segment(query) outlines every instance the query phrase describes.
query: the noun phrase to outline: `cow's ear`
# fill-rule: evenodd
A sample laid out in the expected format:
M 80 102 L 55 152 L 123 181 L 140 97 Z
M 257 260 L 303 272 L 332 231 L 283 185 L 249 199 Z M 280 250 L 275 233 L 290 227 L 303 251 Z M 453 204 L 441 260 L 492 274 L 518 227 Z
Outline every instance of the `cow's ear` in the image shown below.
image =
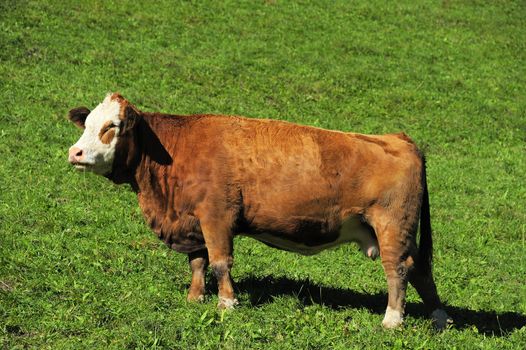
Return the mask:
M 87 117 L 90 113 L 89 109 L 85 107 L 76 107 L 78 108 L 71 109 L 68 114 L 68 116 L 69 120 L 73 122 L 77 127 L 84 129 L 85 127 L 85 121 Z
M 138 123 L 141 117 L 139 112 L 136 108 L 129 104 L 125 106 L 124 113 L 124 118 L 122 130 L 123 133 L 133 129 Z

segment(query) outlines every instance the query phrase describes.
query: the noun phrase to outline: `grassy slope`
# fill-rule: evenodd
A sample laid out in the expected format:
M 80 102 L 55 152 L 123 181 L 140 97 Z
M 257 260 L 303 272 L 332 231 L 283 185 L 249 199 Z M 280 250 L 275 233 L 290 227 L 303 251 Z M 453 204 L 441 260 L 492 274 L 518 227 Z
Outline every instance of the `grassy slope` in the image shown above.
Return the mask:
M 12 1 L 0 2 L 0 344 L 7 348 L 126 348 L 264 348 L 269 349 L 446 347 L 524 348 L 526 344 L 526 211 L 525 207 L 526 139 L 526 7 L 522 1 L 460 1 L 398 2 L 388 5 L 378 1 L 342 1 L 302 5 L 279 1 L 184 3 L 134 1 L 111 4 L 106 2 Z M 385 282 L 380 262 L 365 261 L 353 244 L 309 258 L 274 250 L 250 239 L 236 239 L 235 279 L 241 306 L 232 313 L 217 313 L 213 292 L 203 305 L 186 304 L 184 293 L 190 278 L 185 256 L 169 251 L 145 228 L 133 194 L 125 187 L 113 186 L 103 178 L 74 172 L 65 161 L 67 149 L 80 134 L 63 116 L 69 108 L 84 104 L 94 107 L 108 91 L 118 90 L 142 109 L 181 113 L 212 112 L 284 119 L 311 125 L 367 133 L 406 131 L 426 150 L 436 245 L 435 273 L 440 293 L 456 320 L 456 328 L 434 335 L 414 290 L 409 290 L 407 324 L 399 331 L 382 331 L 380 325 L 385 304 Z

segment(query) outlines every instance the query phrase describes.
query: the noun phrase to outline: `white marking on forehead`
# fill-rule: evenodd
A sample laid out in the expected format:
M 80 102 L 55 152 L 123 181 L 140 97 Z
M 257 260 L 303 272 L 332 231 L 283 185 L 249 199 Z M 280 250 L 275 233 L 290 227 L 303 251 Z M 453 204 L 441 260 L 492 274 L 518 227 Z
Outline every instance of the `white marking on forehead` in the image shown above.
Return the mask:
M 104 100 L 90 113 L 86 120 L 86 127 L 101 127 L 106 121 L 111 120 L 118 125 L 121 106 L 117 99 L 112 99 L 112 95 L 108 94 Z

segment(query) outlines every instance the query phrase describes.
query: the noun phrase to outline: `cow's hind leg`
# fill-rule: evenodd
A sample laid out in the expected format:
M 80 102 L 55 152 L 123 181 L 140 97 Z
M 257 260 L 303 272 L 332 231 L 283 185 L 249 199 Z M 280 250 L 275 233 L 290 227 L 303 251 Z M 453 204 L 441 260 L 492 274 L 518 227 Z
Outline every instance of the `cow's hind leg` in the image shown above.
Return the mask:
M 409 272 L 412 268 L 414 261 L 407 248 L 398 242 L 390 242 L 387 240 L 380 240 L 380 254 L 387 281 L 388 289 L 388 303 L 385 315 L 382 323 L 385 328 L 395 328 L 402 324 L 405 306 L 405 302 L 408 279 Z M 384 235 L 389 236 L 397 236 L 397 231 L 393 229 L 393 231 L 388 230 L 384 231 Z
M 452 320 L 443 309 L 443 307 L 438 295 L 436 286 L 430 269 L 422 268 L 418 265 L 421 263 L 417 261 L 417 267 L 410 273 L 409 280 L 422 299 L 426 308 L 431 315 L 434 324 L 437 329 L 444 329 Z
M 188 254 L 189 259 L 189 263 L 192 273 L 192 279 L 187 298 L 188 301 L 201 301 L 204 299 L 205 287 L 205 277 L 206 271 L 208 264 L 208 255 L 206 250 L 199 251 Z
M 376 232 L 380 249 L 380 255 L 387 281 L 388 289 L 388 303 L 382 325 L 387 329 L 395 328 L 402 324 L 405 306 L 406 291 L 407 287 L 409 274 L 413 267 L 414 263 L 414 246 L 411 242 L 411 236 L 410 231 L 395 220 L 390 217 L 382 210 L 376 212 L 371 223 Z

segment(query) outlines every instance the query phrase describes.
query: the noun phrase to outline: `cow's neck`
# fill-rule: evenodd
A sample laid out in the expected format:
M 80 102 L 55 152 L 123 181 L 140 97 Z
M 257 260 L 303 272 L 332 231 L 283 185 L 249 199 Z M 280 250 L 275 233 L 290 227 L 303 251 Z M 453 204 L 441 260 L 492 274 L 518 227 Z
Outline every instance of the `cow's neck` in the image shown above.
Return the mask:
M 136 144 L 140 152 L 140 160 L 135 169 L 134 184 L 132 184 L 138 195 L 138 201 L 147 223 L 158 236 L 172 248 L 180 252 L 189 253 L 205 249 L 204 240 L 200 233 L 199 224 L 196 218 L 186 215 L 181 215 L 174 210 L 174 201 L 178 184 L 176 179 L 177 175 L 172 164 L 177 156 L 177 141 L 180 134 L 181 126 L 185 125 L 188 117 L 146 114 L 136 135 Z
M 173 142 L 173 138 L 177 136 L 180 124 L 177 120 L 184 117 L 169 116 L 157 114 L 144 114 L 136 138 L 136 144 L 139 149 L 140 155 L 140 161 L 135 170 L 134 183 L 131 185 L 138 194 L 139 204 L 152 228 L 157 232 L 162 221 L 160 217 L 166 215 L 169 203 L 170 192 L 173 194 L 173 186 L 175 185 L 162 180 L 171 169 L 174 155 L 172 151 L 168 148 L 169 142 Z

